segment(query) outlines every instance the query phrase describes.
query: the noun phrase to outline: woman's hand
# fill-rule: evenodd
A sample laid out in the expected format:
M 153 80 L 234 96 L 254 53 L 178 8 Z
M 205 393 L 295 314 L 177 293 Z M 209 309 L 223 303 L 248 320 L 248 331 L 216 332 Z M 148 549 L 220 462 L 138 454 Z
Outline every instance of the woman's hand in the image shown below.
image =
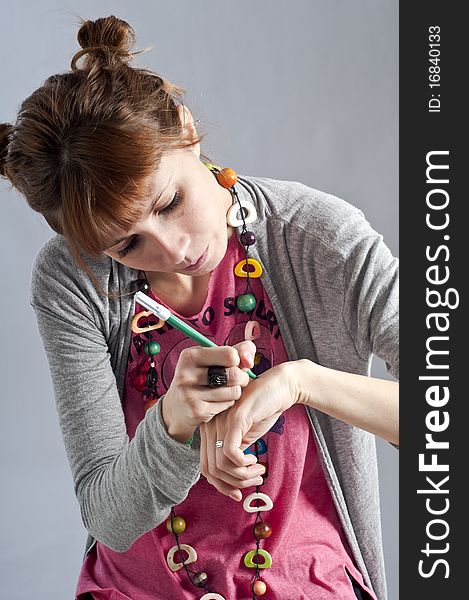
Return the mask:
M 192 435 L 197 426 L 210 420 L 215 416 L 231 407 L 240 398 L 242 389 L 248 384 L 250 379 L 244 369 L 252 366 L 256 349 L 253 341 L 244 341 L 234 346 L 227 346 L 208 348 L 196 346 L 184 349 L 179 356 L 173 379 L 170 386 L 162 400 L 162 416 L 169 435 L 179 441 L 186 442 Z M 227 384 L 219 387 L 208 387 L 207 382 L 208 367 L 212 365 L 222 366 L 226 368 L 228 379 Z
M 243 388 L 240 399 L 229 409 L 200 426 L 201 441 L 200 454 L 200 470 L 209 482 L 220 492 L 238 501 L 243 497 L 239 489 L 261 484 L 263 479 L 258 477 L 265 471 L 263 466 L 255 464 L 257 460 L 253 454 L 245 455 L 243 451 L 270 430 L 281 414 L 296 402 L 298 397 L 295 382 L 292 376 L 291 363 L 286 362 L 273 367 Z M 223 448 L 217 448 L 215 444 L 217 440 L 224 440 Z
M 229 410 L 214 417 L 211 421 L 200 425 L 200 472 L 218 491 L 238 501 L 242 498 L 239 489 L 261 484 L 263 480 L 260 475 L 265 472 L 265 468 L 257 463 L 256 457 L 251 454 L 244 456 L 243 467 L 235 464 L 223 454 L 223 448 L 216 448 L 216 440 L 223 440 L 227 427 L 226 422 Z

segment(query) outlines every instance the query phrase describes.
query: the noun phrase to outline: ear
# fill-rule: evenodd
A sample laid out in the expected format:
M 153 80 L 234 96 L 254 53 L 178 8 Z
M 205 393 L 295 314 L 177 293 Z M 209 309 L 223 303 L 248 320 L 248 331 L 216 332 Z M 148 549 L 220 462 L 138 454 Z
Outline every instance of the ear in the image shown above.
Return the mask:
M 186 106 L 181 104 L 177 106 L 177 109 L 183 130 L 184 137 L 190 140 L 197 139 L 197 131 L 194 122 L 193 118 L 189 110 Z M 196 143 L 188 149 L 192 150 L 196 154 L 197 158 L 200 158 L 200 143 Z

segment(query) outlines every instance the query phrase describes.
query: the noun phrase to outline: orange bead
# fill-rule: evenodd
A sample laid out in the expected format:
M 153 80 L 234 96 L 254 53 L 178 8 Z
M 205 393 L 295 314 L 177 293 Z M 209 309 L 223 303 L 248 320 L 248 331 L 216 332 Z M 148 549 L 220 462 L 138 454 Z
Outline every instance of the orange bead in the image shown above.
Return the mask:
M 268 537 L 272 534 L 272 529 L 269 523 L 265 521 L 263 521 L 259 523 L 253 528 L 254 535 L 259 539 L 264 539 Z
M 151 400 L 147 400 L 144 404 L 144 410 L 146 411 L 157 402 L 157 399 L 149 399 Z
M 224 168 L 223 170 L 218 173 L 216 173 L 216 177 L 219 184 L 223 187 L 228 189 L 234 185 L 237 181 L 237 176 L 236 172 L 232 169 L 228 168 Z
M 253 585 L 252 588 L 253 593 L 257 596 L 261 596 L 265 594 L 267 590 L 267 587 L 265 583 L 261 580 L 256 580 Z

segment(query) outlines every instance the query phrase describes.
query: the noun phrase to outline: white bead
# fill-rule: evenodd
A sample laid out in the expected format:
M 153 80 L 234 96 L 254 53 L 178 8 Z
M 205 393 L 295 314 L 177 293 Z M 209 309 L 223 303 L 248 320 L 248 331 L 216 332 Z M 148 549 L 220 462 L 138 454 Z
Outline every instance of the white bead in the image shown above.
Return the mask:
M 219 594 L 215 593 L 208 593 L 203 596 L 202 596 L 200 600 L 225 600 L 224 597 Z
M 266 494 L 259 492 L 254 492 L 245 498 L 243 505 L 244 510 L 249 513 L 254 513 L 260 511 L 265 511 L 273 509 L 273 503 L 270 497 Z M 250 502 L 255 499 L 259 499 L 265 502 L 265 506 L 250 506 Z
M 244 211 L 244 221 L 246 224 L 254 222 L 257 218 L 257 212 L 255 206 L 251 202 L 245 200 L 235 201 L 228 211 L 227 214 L 227 224 L 233 227 L 237 227 L 243 225 L 243 219 L 238 219 L 237 214 L 241 210 L 240 206 L 245 209 Z
M 174 555 L 179 549 L 177 545 L 174 545 L 169 551 L 167 555 L 167 562 L 169 567 L 173 572 L 177 571 L 183 567 L 183 563 L 175 563 L 173 559 Z M 181 550 L 186 550 L 188 554 L 188 559 L 184 561 L 185 565 L 195 562 L 197 559 L 197 554 L 194 548 L 189 545 L 185 544 L 180 544 Z

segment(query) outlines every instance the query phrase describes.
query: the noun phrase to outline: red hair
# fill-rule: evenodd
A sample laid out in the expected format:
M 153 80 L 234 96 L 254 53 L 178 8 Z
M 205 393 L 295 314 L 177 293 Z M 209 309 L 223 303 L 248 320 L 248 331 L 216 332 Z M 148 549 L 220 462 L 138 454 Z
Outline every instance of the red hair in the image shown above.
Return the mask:
M 135 33 L 129 24 L 113 16 L 83 22 L 76 37 L 82 48 L 71 60 L 71 71 L 51 76 L 21 104 L 15 125 L 0 124 L 0 175 L 8 179 L 24 196 L 32 209 L 42 214 L 54 231 L 65 236 L 77 265 L 83 268 L 97 285 L 102 289 L 80 254 L 81 250 L 92 256 L 101 254 L 114 229 L 128 230 L 139 217 L 141 202 L 146 196 L 145 181 L 158 168 L 162 155 L 170 150 L 192 146 L 201 141 L 203 136 L 191 140 L 185 137 L 177 109 L 185 90 L 150 71 L 132 67 L 127 64 L 137 52 L 129 52 L 135 43 Z M 81 68 L 76 65 L 81 57 L 85 60 Z

